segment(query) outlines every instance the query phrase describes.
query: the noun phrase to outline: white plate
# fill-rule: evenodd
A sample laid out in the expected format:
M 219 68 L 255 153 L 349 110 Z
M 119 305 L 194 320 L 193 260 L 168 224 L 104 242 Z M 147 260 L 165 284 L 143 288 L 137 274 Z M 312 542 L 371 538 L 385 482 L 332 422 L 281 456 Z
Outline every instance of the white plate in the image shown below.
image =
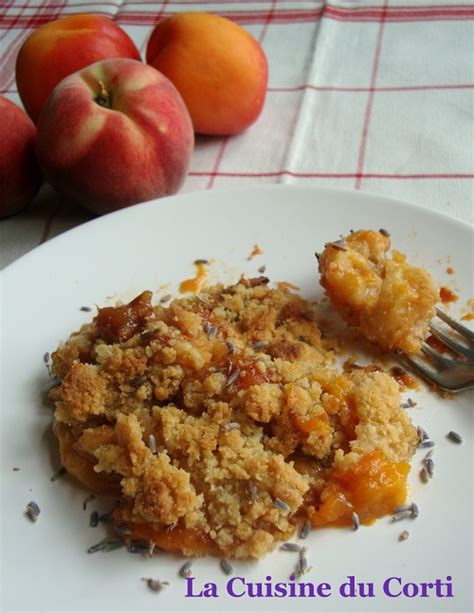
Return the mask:
M 164 554 L 150 561 L 121 551 L 88 555 L 85 549 L 102 538 L 101 528 L 88 528 L 89 511 L 81 509 L 86 493 L 66 477 L 52 483 L 49 478 L 57 467 L 57 454 L 50 430 L 51 412 L 41 400 L 48 381 L 42 355 L 91 317 L 78 309 L 83 305 L 110 303 L 110 296 L 129 298 L 143 289 L 157 289 L 169 280 L 175 290 L 179 281 L 193 274 L 192 260 L 211 257 L 222 263 L 219 275 L 226 283 L 241 272 L 254 274 L 263 263 L 272 280 L 287 280 L 299 286 L 306 297 L 313 298 L 322 293 L 317 284 L 314 251 L 355 227 L 389 228 L 395 246 L 408 254 L 411 260 L 428 268 L 439 282 L 455 284 L 461 296 L 459 306 L 473 296 L 472 228 L 452 219 L 415 206 L 367 194 L 277 186 L 229 192 L 198 192 L 134 207 L 90 222 L 50 241 L 7 268 L 3 273 L 2 442 L 2 610 L 199 611 L 209 610 L 296 611 L 322 610 L 341 611 L 472 611 L 472 452 L 473 418 L 472 397 L 466 394 L 446 401 L 427 391 L 416 395 L 419 406 L 409 410 L 415 423 L 423 425 L 435 441 L 435 479 L 425 486 L 417 479 L 422 453 L 418 452 L 413 462 L 411 495 L 420 507 L 419 519 L 391 525 L 387 517 L 371 527 L 358 530 L 329 529 L 313 532 L 308 542 L 312 569 L 305 581 L 332 585 L 332 595 L 326 598 L 266 598 L 232 597 L 226 594 L 226 581 L 215 559 L 199 559 L 193 564 L 196 588 L 207 582 L 217 582 L 218 598 L 186 597 L 186 581 L 177 576 L 179 558 Z M 271 575 L 273 583 L 287 580 L 295 561 L 294 554 L 277 551 L 258 563 L 235 562 L 235 575 L 256 583 Z M 400 577 L 404 583 L 444 581 L 451 576 L 454 598 L 388 597 L 382 590 L 386 578 Z M 375 597 L 342 598 L 337 588 L 350 575 L 374 585 Z M 151 593 L 139 578 L 146 576 L 169 580 L 170 586 L 159 594 Z M 43 512 L 35 525 L 23 515 L 29 500 L 37 500 Z M 465 442 L 457 446 L 445 438 L 449 429 L 462 433 Z M 265 253 L 248 262 L 247 257 L 256 242 Z M 401 543 L 396 539 L 404 528 L 411 532 L 408 540 Z M 448 264 L 457 271 L 452 278 L 445 273 Z

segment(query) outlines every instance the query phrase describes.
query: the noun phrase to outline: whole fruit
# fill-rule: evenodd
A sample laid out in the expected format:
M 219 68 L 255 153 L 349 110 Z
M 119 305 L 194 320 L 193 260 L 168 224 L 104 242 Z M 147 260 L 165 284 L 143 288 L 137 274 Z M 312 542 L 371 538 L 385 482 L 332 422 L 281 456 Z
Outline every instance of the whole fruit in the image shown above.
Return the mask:
M 113 59 L 96 63 L 66 78 L 53 90 L 43 109 L 38 122 L 37 143 L 38 157 L 47 179 L 57 190 L 96 213 L 105 213 L 147 200 L 176 193 L 186 176 L 194 141 L 191 119 L 182 99 L 170 81 L 153 68 L 134 60 L 124 59 Z
M 35 30 L 25 41 L 20 49 L 16 64 L 16 81 L 19 94 L 27 112 L 36 124 L 43 105 L 52 89 L 65 77 L 97 61 L 112 58 L 128 58 L 140 60 L 140 54 L 130 37 L 116 24 L 111 19 L 91 14 L 84 14 L 65 17 L 48 23 Z
M 7 99 L 0 96 L 0 217 L 5 217 L 18 212 L 28 205 L 38 191 L 42 181 L 41 173 L 35 156 L 35 141 L 36 129 L 33 123 L 23 110 Z
M 182 96 L 188 108 L 196 132 L 212 135 L 229 135 L 242 131 L 257 119 L 263 107 L 268 79 L 268 72 L 266 56 L 259 44 L 246 30 L 224 17 L 206 13 L 181 13 L 165 19 L 158 23 L 152 34 L 147 46 L 146 61 L 164 74 L 172 81 Z

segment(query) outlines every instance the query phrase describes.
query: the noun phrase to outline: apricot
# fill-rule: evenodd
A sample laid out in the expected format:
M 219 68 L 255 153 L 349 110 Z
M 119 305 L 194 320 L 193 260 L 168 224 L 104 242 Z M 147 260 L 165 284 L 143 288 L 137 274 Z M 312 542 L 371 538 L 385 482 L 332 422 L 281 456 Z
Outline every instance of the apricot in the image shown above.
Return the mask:
M 407 477 L 411 466 L 406 462 L 392 463 L 387 461 L 379 451 L 373 451 L 363 456 L 355 465 L 344 470 L 336 469 L 332 472 L 331 476 L 322 493 L 319 507 L 311 516 L 313 527 L 319 527 L 325 525 L 343 526 L 352 524 L 352 514 L 355 510 L 363 524 L 372 524 L 376 519 L 393 512 L 395 508 L 405 503 L 408 494 L 407 485 Z
M 65 17 L 48 23 L 35 30 L 24 42 L 19 52 L 16 63 L 16 81 L 19 95 L 28 114 L 36 124 L 40 112 L 50 92 L 65 77 L 100 60 L 114 58 L 127 58 L 140 60 L 140 54 L 130 37 L 116 24 L 111 19 L 91 14 L 82 14 Z
M 195 132 L 211 135 L 230 135 L 242 131 L 254 122 L 260 114 L 264 103 L 268 78 L 268 70 L 266 57 L 258 42 L 244 29 L 228 19 L 217 15 L 196 12 L 179 14 L 165 19 L 158 23 L 149 40 L 146 52 L 146 61 L 169 78 L 183 97 L 191 116 Z

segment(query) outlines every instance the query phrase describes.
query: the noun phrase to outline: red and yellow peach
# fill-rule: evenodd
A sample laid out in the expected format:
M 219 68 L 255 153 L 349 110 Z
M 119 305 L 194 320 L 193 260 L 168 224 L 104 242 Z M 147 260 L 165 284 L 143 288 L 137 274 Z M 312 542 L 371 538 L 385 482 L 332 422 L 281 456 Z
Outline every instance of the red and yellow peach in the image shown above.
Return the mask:
M 41 173 L 35 155 L 35 142 L 36 128 L 31 120 L 22 109 L 6 98 L 0 96 L 0 183 L 1 187 L 0 194 L 0 217 L 5 217 L 17 213 L 30 203 L 40 187 L 42 180 Z
M 140 54 L 130 37 L 116 24 L 108 18 L 90 14 L 68 16 L 48 23 L 35 30 L 25 41 L 18 54 L 16 65 L 16 80 L 18 91 L 26 111 L 36 124 L 41 109 L 52 89 L 65 77 L 97 61 L 112 58 L 129 58 L 139 60 Z
M 96 63 L 64 79 L 51 93 L 39 117 L 37 143 L 38 157 L 47 179 L 57 190 L 96 213 L 104 213 L 158 197 L 173 194 L 179 189 L 186 175 L 194 142 L 194 135 L 189 114 L 180 96 L 170 81 L 152 67 L 130 59 L 113 59 Z

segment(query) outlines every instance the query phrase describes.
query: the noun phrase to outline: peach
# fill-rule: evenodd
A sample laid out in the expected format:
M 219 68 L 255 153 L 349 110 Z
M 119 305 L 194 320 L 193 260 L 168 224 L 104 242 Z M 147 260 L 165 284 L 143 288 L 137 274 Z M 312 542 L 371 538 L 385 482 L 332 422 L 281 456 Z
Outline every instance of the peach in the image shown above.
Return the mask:
M 268 73 L 266 56 L 259 44 L 246 30 L 224 17 L 206 13 L 181 13 L 165 19 L 156 26 L 147 45 L 146 60 L 171 80 L 182 96 L 189 110 L 195 131 L 199 133 L 213 135 L 230 135 L 242 131 L 257 119 L 262 109 L 266 92 Z
M 42 107 L 52 89 L 65 77 L 97 61 L 112 58 L 128 58 L 140 60 L 140 54 L 130 37 L 110 19 L 92 14 L 83 14 L 65 17 L 45 24 L 32 33 L 24 42 L 18 54 L 16 65 L 16 81 L 19 94 L 27 112 L 36 124 Z
M 96 213 L 105 213 L 147 200 L 175 193 L 181 185 L 186 175 L 194 142 L 191 119 L 180 96 L 170 81 L 153 68 L 134 60 L 124 59 L 113 59 L 96 63 L 66 78 L 54 89 L 43 108 L 38 122 L 37 143 L 38 158 L 48 181 L 60 192 Z
M 35 141 L 36 129 L 33 123 L 23 110 L 7 99 L 0 96 L 0 183 L 1 187 L 0 194 L 0 217 L 5 217 L 18 212 L 28 205 L 38 191 L 42 181 L 41 173 L 35 156 Z

